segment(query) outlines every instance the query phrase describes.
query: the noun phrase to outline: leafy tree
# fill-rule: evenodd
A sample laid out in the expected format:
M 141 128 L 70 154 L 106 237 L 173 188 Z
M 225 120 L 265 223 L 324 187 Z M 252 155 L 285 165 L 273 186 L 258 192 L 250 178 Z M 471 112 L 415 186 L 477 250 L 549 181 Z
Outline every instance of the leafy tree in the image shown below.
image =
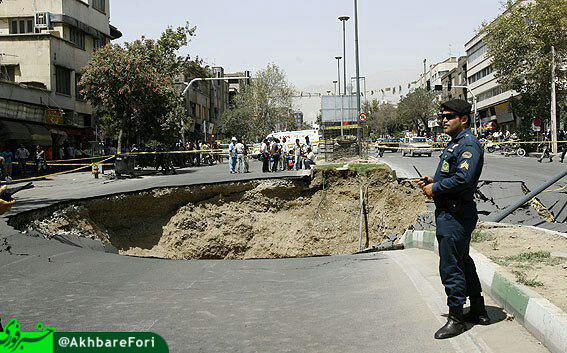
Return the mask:
M 362 109 L 368 116 L 367 124 L 370 129 L 371 133 L 378 134 L 392 134 L 396 129 L 400 128 L 400 125 L 397 114 L 397 108 L 392 104 L 387 102 L 385 103 L 381 103 L 375 99 L 363 102 Z
M 399 103 L 397 111 L 400 124 L 411 125 L 417 130 L 419 130 L 420 126 L 425 129 L 428 134 L 431 132 L 428 126 L 428 119 L 438 111 L 439 103 L 436 94 L 425 89 L 421 88 L 418 88 L 404 96 Z
M 237 96 L 235 100 L 235 106 L 224 113 L 222 119 L 224 133 L 228 136 L 242 137 L 249 141 L 258 141 L 277 129 L 284 130 L 295 126 L 292 107 L 293 88 L 287 80 L 284 72 L 276 64 L 269 64 L 266 68 L 258 72 L 252 80 L 250 85 L 245 87 Z
M 484 36 L 483 40 L 488 46 L 488 55 L 492 57 L 494 67 L 499 83 L 506 88 L 514 90 L 522 94 L 512 101 L 512 108 L 515 113 L 523 117 L 541 117 L 549 119 L 549 114 L 551 102 L 551 47 L 555 46 L 557 71 L 557 93 L 559 105 L 565 106 L 565 101 L 567 89 L 567 71 L 563 68 L 567 67 L 567 0 L 538 0 L 534 2 L 508 1 L 505 5 L 505 13 L 490 24 L 484 24 L 480 32 Z
M 189 37 L 193 36 L 196 29 L 188 25 L 176 29 L 168 28 L 158 40 L 142 38 L 123 45 L 111 44 L 99 49 L 95 52 L 91 61 L 85 69 L 81 81 L 82 92 L 101 118 L 99 122 L 108 134 L 121 136 L 123 131 L 128 137 L 144 141 L 153 139 L 163 141 L 172 139 L 184 124 L 185 109 L 177 87 L 174 82 L 188 66 L 189 58 L 182 58 L 177 55 L 178 50 L 188 44 Z

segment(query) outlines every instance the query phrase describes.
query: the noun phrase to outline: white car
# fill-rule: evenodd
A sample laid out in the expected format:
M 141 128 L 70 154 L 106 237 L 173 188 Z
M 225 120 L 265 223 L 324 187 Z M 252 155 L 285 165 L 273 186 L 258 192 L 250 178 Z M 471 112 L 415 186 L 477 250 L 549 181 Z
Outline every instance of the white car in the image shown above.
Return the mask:
M 419 155 L 419 156 L 424 155 L 431 157 L 432 153 L 432 148 L 433 148 L 432 144 L 428 141 L 426 137 L 412 137 L 410 138 L 404 138 L 400 145 L 400 149 L 403 156 L 409 155 L 413 157 Z

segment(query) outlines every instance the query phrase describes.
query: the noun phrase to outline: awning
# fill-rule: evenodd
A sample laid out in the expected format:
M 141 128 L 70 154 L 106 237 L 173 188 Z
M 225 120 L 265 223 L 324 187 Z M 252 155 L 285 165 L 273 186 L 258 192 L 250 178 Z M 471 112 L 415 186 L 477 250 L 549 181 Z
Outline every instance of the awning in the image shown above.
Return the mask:
M 16 122 L 2 120 L 0 123 L 0 139 L 5 140 L 13 140 L 21 142 L 28 142 L 32 140 L 31 135 L 29 130 L 24 124 Z
M 26 124 L 26 128 L 27 127 L 31 135 L 32 143 L 39 145 L 43 147 L 50 147 L 52 144 L 52 140 L 51 135 L 49 130 L 43 126 L 39 125 L 31 124 Z

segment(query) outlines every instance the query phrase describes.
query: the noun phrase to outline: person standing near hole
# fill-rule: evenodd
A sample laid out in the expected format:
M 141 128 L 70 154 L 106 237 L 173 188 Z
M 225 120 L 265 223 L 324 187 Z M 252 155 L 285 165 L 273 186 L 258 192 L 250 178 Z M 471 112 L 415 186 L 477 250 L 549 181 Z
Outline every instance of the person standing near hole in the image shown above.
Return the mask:
M 442 112 L 439 116 L 444 130 L 452 139 L 443 152 L 434 178 L 426 176 L 416 181 L 426 196 L 433 199 L 435 203 L 436 238 L 439 244 L 440 276 L 446 292 L 449 311 L 447 323 L 435 333 L 435 339 L 445 339 L 459 335 L 466 331 L 465 322 L 486 325 L 490 324 L 482 295 L 482 289 L 473 259 L 469 255 L 471 236 L 479 219 L 474 196 L 484 164 L 484 151 L 478 140 L 470 130 L 471 105 L 467 101 L 455 99 L 442 104 Z M 469 296 L 471 305 L 469 313 L 465 316 L 462 309 Z

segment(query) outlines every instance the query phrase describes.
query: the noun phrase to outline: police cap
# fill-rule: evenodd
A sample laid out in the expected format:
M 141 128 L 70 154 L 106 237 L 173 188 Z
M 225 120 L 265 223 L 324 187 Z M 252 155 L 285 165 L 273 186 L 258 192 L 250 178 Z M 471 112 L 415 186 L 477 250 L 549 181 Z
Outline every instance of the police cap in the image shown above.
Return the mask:
M 448 110 L 457 113 L 461 116 L 468 115 L 471 113 L 472 105 L 466 101 L 461 99 L 453 99 L 441 104 L 441 108 L 444 110 Z

